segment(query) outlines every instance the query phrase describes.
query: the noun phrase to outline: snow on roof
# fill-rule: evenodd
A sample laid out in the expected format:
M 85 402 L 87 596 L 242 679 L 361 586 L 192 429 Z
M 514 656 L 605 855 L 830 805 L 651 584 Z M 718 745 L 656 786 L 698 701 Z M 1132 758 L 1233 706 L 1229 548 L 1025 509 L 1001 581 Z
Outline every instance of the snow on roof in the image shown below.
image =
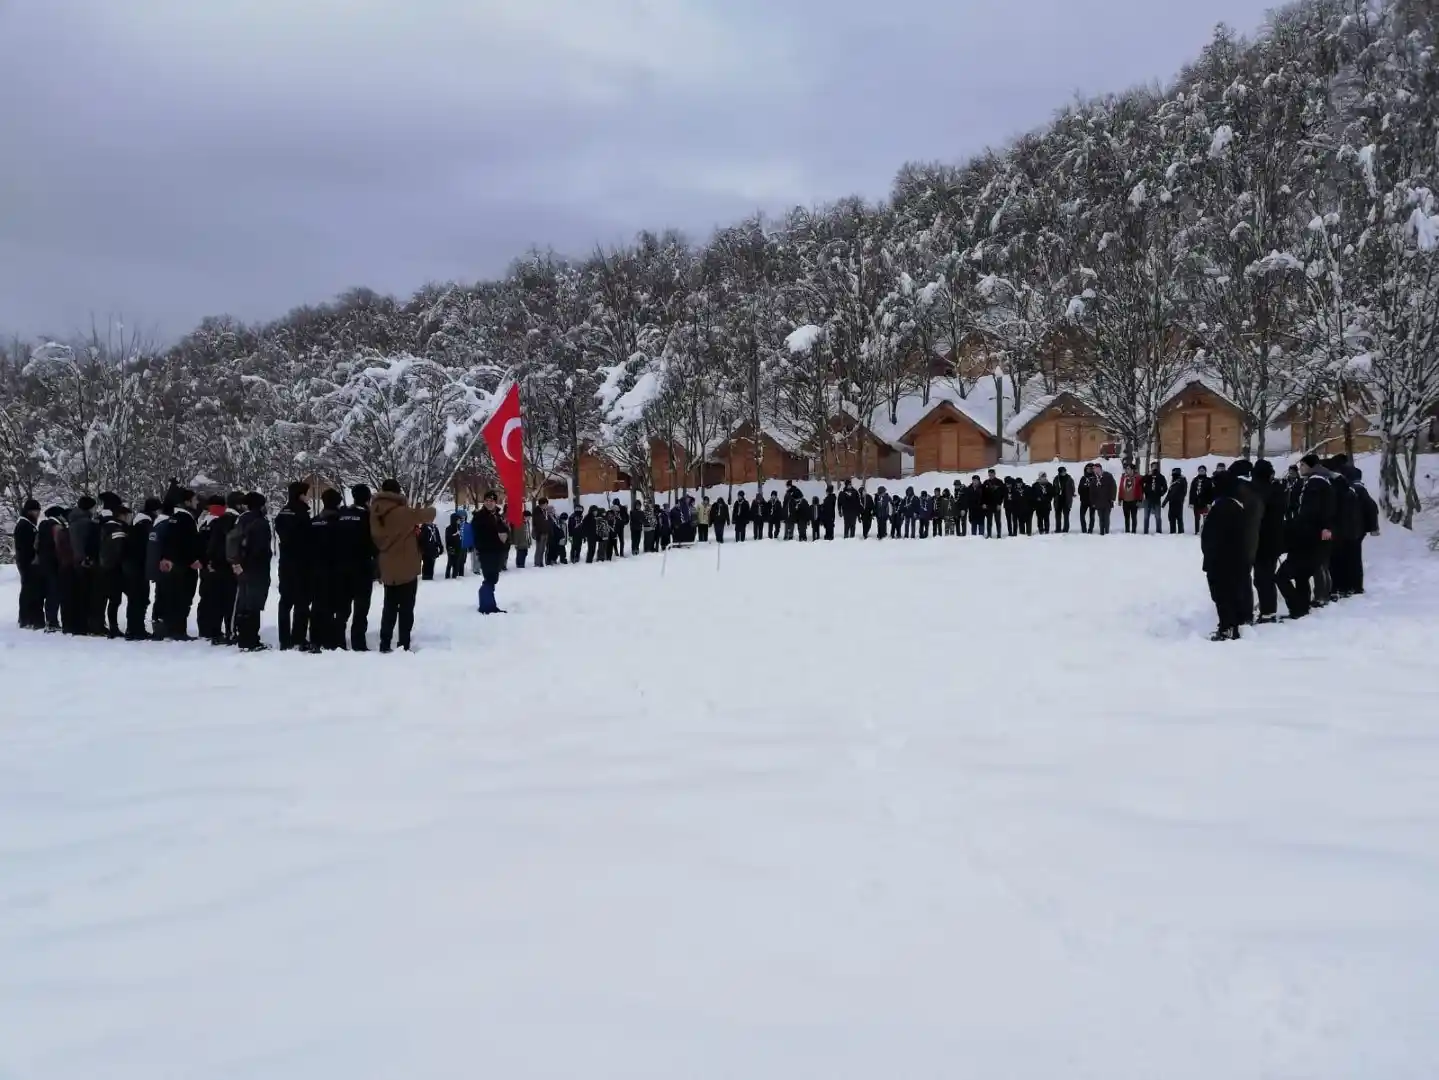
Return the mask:
M 930 385 L 929 403 L 925 403 L 921 394 L 909 394 L 899 400 L 895 422 L 890 423 L 888 404 L 880 406 L 869 426 L 881 438 L 897 445 L 905 445 L 903 437 L 942 403 L 947 403 L 991 437 L 995 437 L 996 406 L 995 385 L 993 378 L 986 377 L 974 383 L 966 397 L 961 397 L 951 380 L 935 378 Z M 1013 387 L 1009 376 L 1003 378 L 1004 410 L 1007 415 L 1013 406 Z
M 1191 386 L 1199 385 L 1237 410 L 1242 411 L 1218 378 L 1209 372 L 1201 371 L 1192 371 L 1183 375 L 1173 384 L 1163 400 L 1161 408 L 1168 406 Z
M 1005 425 L 1005 434 L 1010 437 L 1016 437 L 1021 430 L 1039 416 L 1062 395 L 1058 394 L 1044 394 L 1031 397 L 1028 403 L 1011 417 Z
M 760 424 L 761 432 L 783 449 L 792 454 L 803 455 L 804 451 L 804 438 L 783 422 L 775 419 L 767 419 Z

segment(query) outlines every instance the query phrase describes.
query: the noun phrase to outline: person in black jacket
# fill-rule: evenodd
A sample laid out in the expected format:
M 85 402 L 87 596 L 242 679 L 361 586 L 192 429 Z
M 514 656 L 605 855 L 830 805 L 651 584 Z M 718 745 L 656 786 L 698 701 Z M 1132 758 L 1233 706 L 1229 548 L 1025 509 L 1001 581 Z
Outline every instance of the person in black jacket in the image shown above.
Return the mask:
M 1363 526 L 1361 500 L 1351 481 L 1347 455 L 1338 455 L 1324 463 L 1333 475 L 1331 481 L 1335 495 L 1335 521 L 1331 557 L 1332 594 L 1336 600 L 1354 595 L 1354 584 L 1356 555 L 1365 533 Z
M 103 616 L 108 638 L 117 639 L 123 636 L 119 623 L 120 609 L 125 596 L 125 559 L 128 540 L 128 527 L 133 517 L 131 509 L 121 504 L 112 504 L 113 508 L 103 512 L 99 527 L 99 553 L 96 582 L 104 604 Z
M 820 514 L 817 526 L 815 539 L 818 540 L 818 526 L 823 525 L 826 541 L 832 541 L 834 537 L 837 508 L 837 498 L 832 485 L 826 485 L 826 493 L 821 504 Z
M 1250 587 L 1246 553 L 1246 511 L 1235 491 L 1237 477 L 1216 478 L 1215 497 L 1201 536 L 1203 567 L 1218 617 L 1218 628 L 1210 640 L 1239 640 L 1241 623 L 1245 622 Z
M 13 534 L 15 558 L 20 580 L 18 608 L 18 624 L 21 629 L 43 630 L 45 626 L 44 605 L 44 585 L 38 562 L 38 523 L 41 511 L 40 503 L 32 498 L 24 503 L 21 517 L 17 521 Z
M 1234 463 L 1226 475 L 1235 481 L 1233 492 L 1245 509 L 1245 530 L 1246 586 L 1244 592 L 1245 623 L 1254 622 L 1252 574 L 1256 559 L 1265 507 L 1263 495 L 1252 486 L 1252 464 L 1246 459 L 1240 459 Z
M 1287 554 L 1276 575 L 1276 584 L 1285 601 L 1291 619 L 1304 618 L 1312 609 L 1311 582 L 1320 571 L 1320 545 L 1331 538 L 1332 494 L 1328 479 L 1318 473 L 1319 460 L 1315 454 L 1305 455 L 1299 467 L 1301 480 L 1289 498 L 1286 510 L 1284 541 Z
M 1080 508 L 1082 533 L 1091 533 L 1095 531 L 1097 515 L 1094 506 L 1094 495 L 1098 483 L 1096 466 L 1091 463 L 1084 466 L 1081 477 L 1077 485 L 1077 495 Z
M 344 643 L 343 625 L 339 620 L 339 613 L 344 601 L 346 583 L 340 572 L 341 546 L 344 540 L 339 527 L 339 517 L 343 498 L 336 489 L 327 489 L 321 493 L 321 512 L 312 518 L 306 543 L 310 569 L 310 596 L 311 600 L 308 651 L 313 652 L 342 650 Z M 462 564 L 462 551 L 457 557 Z
M 368 616 L 375 584 L 378 574 L 376 562 L 377 553 L 370 525 L 372 492 L 367 485 L 359 484 L 351 488 L 352 505 L 340 507 L 333 524 L 336 571 L 334 582 L 334 628 L 337 639 L 345 640 L 347 624 L 350 650 L 358 652 L 367 651 Z
M 45 632 L 54 633 L 63 631 L 63 617 L 70 612 L 69 598 L 70 574 L 73 558 L 66 522 L 68 514 L 65 508 L 57 505 L 46 509 L 37 529 L 37 564 L 44 587 L 44 610 Z
M 778 539 L 781 534 L 781 529 L 787 519 L 787 513 L 777 491 L 771 491 L 765 505 L 765 521 L 767 525 L 767 535 L 769 539 Z M 756 528 L 756 539 L 760 537 L 760 530 Z
M 1180 468 L 1176 467 L 1172 470 L 1167 492 L 1164 498 L 1166 508 L 1170 534 L 1183 534 L 1185 530 L 1183 514 L 1188 490 L 1188 484 Z
M 145 621 L 150 605 L 150 577 L 148 571 L 148 547 L 154 519 L 162 511 L 159 498 L 150 497 L 146 500 L 141 511 L 133 515 L 127 529 L 123 574 L 126 597 L 126 622 L 125 639 L 129 641 L 150 640 L 152 635 L 146 628 Z
M 1205 466 L 1199 465 L 1196 476 L 1189 490 L 1189 503 L 1193 511 L 1194 527 L 1196 534 L 1201 532 L 1205 516 L 1214 498 L 1214 480 L 1209 477 Z
M 243 492 L 231 492 L 226 498 L 216 494 L 208 499 L 207 515 L 200 525 L 204 555 L 199 584 L 199 605 L 197 611 L 197 627 L 200 635 L 219 647 L 233 641 L 233 620 L 236 584 L 234 572 L 226 556 L 226 540 L 242 509 Z
M 67 537 L 70 543 L 69 582 L 65 594 L 65 608 L 62 614 L 62 626 L 66 634 L 85 636 L 96 629 L 92 622 L 93 595 L 97 590 L 94 582 L 98 552 L 98 520 L 94 512 L 96 500 L 88 495 L 82 495 L 67 515 Z
M 277 624 L 280 650 L 306 649 L 309 642 L 308 634 L 311 602 L 311 568 L 308 552 L 310 536 L 311 512 L 308 500 L 309 484 L 296 480 L 288 486 L 288 501 L 275 517 L 272 530 L 278 543 L 279 564 L 278 569 L 279 602 Z
M 1335 540 L 1339 532 L 1340 478 L 1319 461 L 1314 467 L 1310 475 L 1322 477 L 1327 483 L 1326 520 L 1325 535 L 1321 535 L 1317 558 L 1317 567 L 1314 580 L 1312 607 L 1321 609 L 1332 600 L 1333 592 L 1331 563 Z
M 1142 488 L 1144 511 L 1143 533 L 1148 535 L 1152 518 L 1156 535 L 1161 535 L 1163 531 L 1160 526 L 1160 508 L 1164 503 L 1169 485 L 1162 474 L 1160 463 L 1155 460 L 1142 482 Z
M 742 490 L 736 495 L 732 510 L 732 516 L 735 528 L 736 542 L 744 542 L 746 538 L 746 533 L 751 517 L 751 506 Z
M 175 493 L 177 500 L 164 530 L 160 535 L 155 623 L 155 637 L 178 641 L 195 640 L 188 632 L 189 617 L 194 602 L 199 572 L 203 566 L 203 552 L 201 548 L 196 518 L 196 497 L 193 491 L 182 489 Z
M 726 528 L 730 519 L 730 510 L 723 496 L 719 496 L 715 500 L 710 510 L 710 522 L 715 531 L 716 543 L 724 544 Z
M 863 491 L 860 495 L 858 501 L 861 538 L 867 540 L 873 527 L 876 511 L 875 497 L 867 491 Z
M 1274 467 L 1268 460 L 1260 459 L 1253 467 L 1252 487 L 1262 501 L 1263 508 L 1253 570 L 1254 589 L 1258 596 L 1258 624 L 1274 623 L 1277 619 L 1277 592 L 1275 576 L 1278 562 L 1284 548 L 1284 523 L 1286 500 L 1284 488 L 1276 481 Z
M 837 500 L 838 511 L 843 523 L 843 530 L 842 535 L 844 539 L 854 538 L 856 534 L 856 528 L 861 509 L 861 502 L 859 494 L 853 487 L 851 481 L 846 480 Z
M 422 568 L 421 580 L 430 581 L 434 579 L 435 564 L 444 552 L 444 540 L 441 531 L 433 522 L 427 522 L 420 525 L 417 540 L 420 549 Z
M 1041 470 L 1037 482 L 1031 486 L 1035 511 L 1037 515 L 1039 533 L 1043 535 L 1050 533 L 1050 524 L 1051 510 L 1055 496 L 1055 486 L 1048 480 L 1047 472 Z
M 983 535 L 989 538 L 1000 538 L 1002 534 L 1000 515 L 1005 496 L 1005 488 L 1003 482 L 998 479 L 994 469 L 989 469 L 985 479 L 979 486 L 978 493 L 980 520 L 975 529 L 976 535 Z M 976 497 L 972 480 L 971 489 L 971 515 L 973 516 Z
M 1075 496 L 1075 483 L 1064 466 L 1059 466 L 1054 481 L 1054 532 L 1059 533 L 1069 533 L 1071 510 Z
M 245 513 L 241 514 L 227 538 L 227 555 L 237 579 L 235 610 L 235 631 L 237 643 L 241 650 L 249 652 L 263 651 L 266 647 L 259 637 L 261 618 L 270 591 L 273 544 L 271 528 L 265 512 L 266 499 L 261 493 L 251 491 L 244 498 Z M 366 531 L 368 535 L 368 511 L 366 507 Z M 369 489 L 365 489 L 367 503 Z
M 464 515 L 462 511 L 456 511 L 451 514 L 444 536 L 444 542 L 446 558 L 445 576 L 446 580 L 464 577 L 465 555 L 461 538 Z
M 110 553 L 111 565 L 104 564 L 104 543 L 107 538 L 116 540 L 116 531 L 113 524 L 124 507 L 124 501 L 113 491 L 104 491 L 98 497 L 98 507 L 92 520 L 93 525 L 87 547 L 91 579 L 87 625 L 91 635 L 103 635 L 112 639 L 119 638 L 118 621 L 119 606 L 123 600 L 123 583 L 117 559 L 123 552 L 123 528 Z M 111 615 L 112 600 L 114 611 L 113 619 Z
M 1347 572 L 1352 595 L 1364 594 L 1364 577 L 1363 544 L 1366 537 L 1379 535 L 1379 508 L 1368 492 L 1363 482 L 1362 473 L 1357 467 L 1348 464 L 1345 470 L 1358 502 L 1360 518 L 1360 530 L 1357 542 L 1350 552 L 1351 563 Z
M 1004 524 L 1008 536 L 1013 537 L 1017 534 L 1022 502 L 1022 483 L 1017 477 L 1011 476 L 1004 479 L 1004 495 L 1003 504 Z
M 481 507 L 472 519 L 475 549 L 479 556 L 482 580 L 478 595 L 478 611 L 483 614 L 504 613 L 497 605 L 494 589 L 508 557 L 509 525 L 501 516 L 495 491 L 486 491 Z M 593 552 L 595 540 L 590 538 L 590 551 Z M 588 527 L 594 529 L 592 520 Z M 591 515 L 596 512 L 592 506 Z

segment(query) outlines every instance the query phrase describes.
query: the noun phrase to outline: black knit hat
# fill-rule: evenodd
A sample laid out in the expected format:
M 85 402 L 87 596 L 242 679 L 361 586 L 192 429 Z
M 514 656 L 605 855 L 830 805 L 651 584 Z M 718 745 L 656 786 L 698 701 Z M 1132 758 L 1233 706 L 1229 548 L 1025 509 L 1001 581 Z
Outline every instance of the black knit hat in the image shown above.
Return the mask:
M 143 512 L 151 516 L 161 511 L 162 503 L 160 499 L 152 496 L 147 498 L 143 505 Z
M 116 511 L 123 505 L 123 501 L 118 494 L 112 491 L 104 491 L 98 497 L 98 503 L 103 509 L 110 510 L 112 513 Z
M 1262 480 L 1272 480 L 1275 474 L 1275 470 L 1273 464 L 1269 460 L 1261 458 L 1254 465 L 1253 469 L 1255 477 Z
M 402 490 L 398 481 L 393 478 L 388 478 L 381 482 L 381 491 L 393 494 L 401 494 Z
M 1247 459 L 1239 459 L 1232 464 L 1227 471 L 1231 474 L 1240 477 L 1248 477 L 1252 475 L 1252 465 Z
M 96 500 L 92 497 L 88 495 L 82 495 L 77 502 L 76 507 L 82 511 L 88 511 L 93 509 L 96 504 Z
M 305 496 L 310 491 L 310 486 L 306 481 L 292 481 L 288 486 L 288 496 L 290 500 L 296 500 Z
M 1301 463 L 1312 469 L 1320 466 L 1320 460 L 1316 454 L 1310 453 L 1301 458 Z
M 38 500 L 32 498 L 26 500 L 23 507 L 22 514 L 40 513 L 41 506 Z

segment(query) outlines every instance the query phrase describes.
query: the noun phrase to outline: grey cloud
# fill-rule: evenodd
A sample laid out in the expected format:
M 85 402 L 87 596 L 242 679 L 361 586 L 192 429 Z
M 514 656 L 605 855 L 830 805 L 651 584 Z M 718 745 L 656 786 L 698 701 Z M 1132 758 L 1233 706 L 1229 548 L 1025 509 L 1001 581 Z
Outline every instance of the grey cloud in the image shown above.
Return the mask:
M 698 236 L 757 207 L 772 211 L 855 193 L 882 197 L 903 160 L 961 158 L 1041 124 L 1070 98 L 1169 77 L 1200 48 L 1218 20 L 1253 29 L 1266 0 L 1215 0 L 1202 6 L 1118 0 L 930 3 L 923 0 L 790 0 L 782 4 L 680 0 L 641 6 L 625 0 L 313 1 L 55 0 L 50 4 L 0 2 L 0 327 L 25 333 L 58 332 L 114 312 L 173 336 L 207 312 L 263 319 L 358 284 L 404 293 L 429 280 L 491 275 L 533 243 L 579 254 L 648 227 L 677 226 Z

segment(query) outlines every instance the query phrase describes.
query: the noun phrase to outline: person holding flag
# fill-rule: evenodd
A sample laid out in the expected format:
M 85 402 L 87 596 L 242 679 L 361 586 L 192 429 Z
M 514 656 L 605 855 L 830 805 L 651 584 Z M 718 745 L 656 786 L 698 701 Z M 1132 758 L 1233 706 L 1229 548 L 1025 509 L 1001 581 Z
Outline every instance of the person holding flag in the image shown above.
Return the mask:
M 523 526 L 525 495 L 523 453 L 523 429 L 518 384 L 512 382 L 498 395 L 499 404 L 481 430 L 506 496 L 506 511 L 501 515 L 495 491 L 486 491 L 482 506 L 473 519 L 474 549 L 479 560 L 483 582 L 479 590 L 478 610 L 483 614 L 504 613 L 497 605 L 494 590 L 508 557 L 508 544 L 511 535 Z

